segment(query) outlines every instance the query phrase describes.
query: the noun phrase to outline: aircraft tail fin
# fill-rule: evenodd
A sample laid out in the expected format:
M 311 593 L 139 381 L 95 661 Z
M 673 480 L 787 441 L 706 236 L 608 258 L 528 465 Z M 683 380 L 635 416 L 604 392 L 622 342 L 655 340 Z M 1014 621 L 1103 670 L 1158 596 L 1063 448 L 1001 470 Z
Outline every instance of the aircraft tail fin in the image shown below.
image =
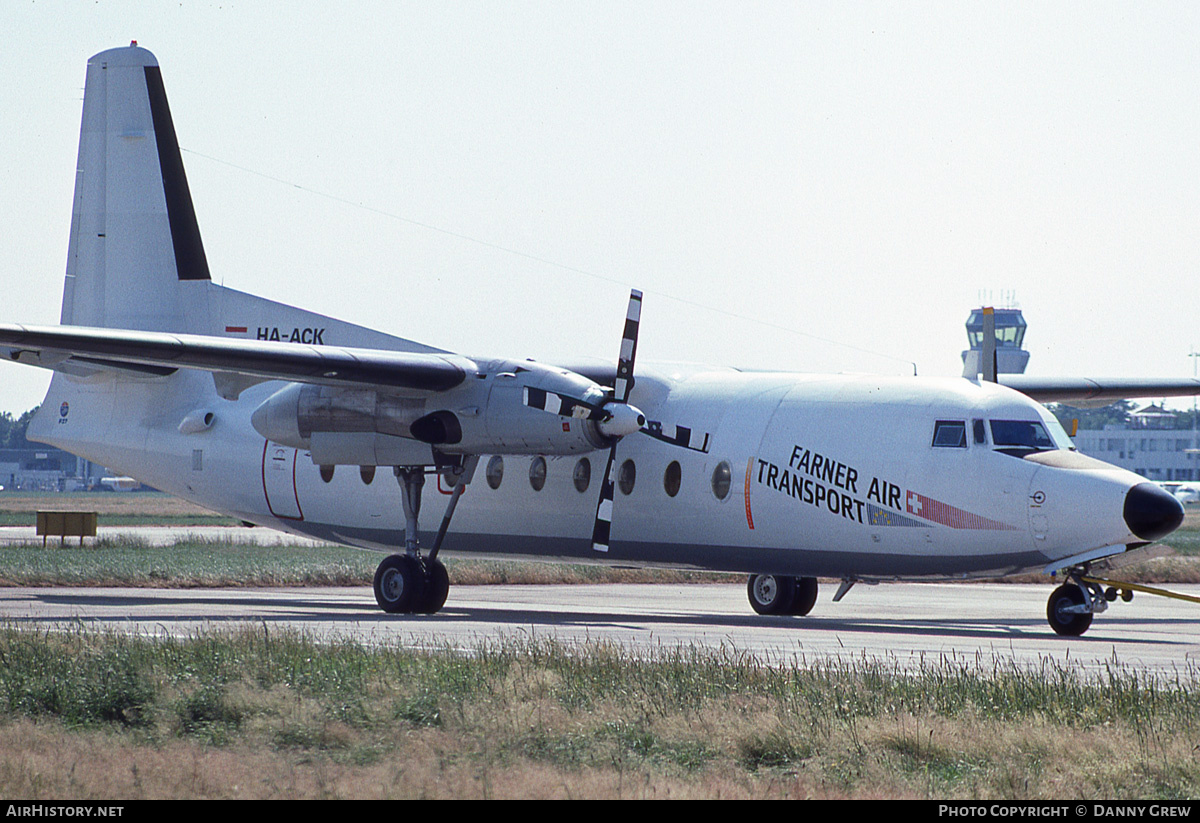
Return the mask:
M 237 337 L 430 353 L 434 348 L 212 283 L 209 268 L 158 63 L 151 52 L 135 44 L 98 53 L 88 61 L 67 266 L 60 323 L 69 325 Z
M 159 67 L 152 53 L 135 45 L 100 52 L 88 61 L 66 277 L 61 318 L 63 324 L 161 331 L 201 331 L 208 318 L 188 317 L 205 307 L 183 299 L 179 284 L 210 281 L 206 259 Z

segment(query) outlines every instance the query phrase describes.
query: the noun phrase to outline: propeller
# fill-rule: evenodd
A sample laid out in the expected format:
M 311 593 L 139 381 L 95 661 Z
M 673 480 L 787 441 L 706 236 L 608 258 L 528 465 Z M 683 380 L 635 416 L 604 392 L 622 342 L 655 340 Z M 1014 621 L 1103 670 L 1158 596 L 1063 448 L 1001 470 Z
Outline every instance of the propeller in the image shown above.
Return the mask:
M 645 424 L 645 416 L 628 404 L 628 399 L 634 384 L 633 373 L 641 311 L 642 291 L 631 290 L 617 368 L 613 399 L 606 407 L 613 415 L 614 420 L 620 418 L 624 428 L 633 422 L 637 423 L 635 431 L 640 430 Z M 593 550 L 606 553 L 609 548 L 615 486 L 615 469 L 618 440 L 614 440 L 609 452 L 606 469 L 602 476 L 601 491 L 593 531 Z M 602 428 L 610 421 L 601 421 L 598 425 L 605 434 L 610 434 Z M 629 411 L 636 412 L 636 419 L 631 419 Z M 618 409 L 624 409 L 623 413 L 618 414 Z
M 628 402 L 635 380 L 633 376 L 643 292 L 632 289 L 628 306 L 614 388 L 611 392 L 597 389 L 594 396 L 589 392 L 586 399 L 528 386 L 524 391 L 524 405 L 565 417 L 594 421 L 600 433 L 612 440 L 601 486 L 593 532 L 593 550 L 608 552 L 615 487 L 615 473 L 617 445 L 621 437 L 638 432 L 674 446 L 707 453 L 710 437 L 708 433 L 698 432 L 688 427 L 648 420 L 641 411 Z

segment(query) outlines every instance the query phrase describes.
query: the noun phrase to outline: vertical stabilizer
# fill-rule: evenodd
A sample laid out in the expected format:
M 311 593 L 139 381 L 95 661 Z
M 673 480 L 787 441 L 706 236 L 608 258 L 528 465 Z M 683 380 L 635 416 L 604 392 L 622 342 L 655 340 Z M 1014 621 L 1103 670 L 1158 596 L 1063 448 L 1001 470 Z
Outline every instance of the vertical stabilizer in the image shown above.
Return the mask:
M 206 318 L 195 316 L 208 302 L 182 299 L 183 283 L 210 280 L 206 259 L 158 64 L 151 52 L 133 45 L 98 53 L 88 62 L 73 210 L 61 320 L 63 324 L 178 332 L 207 325 Z

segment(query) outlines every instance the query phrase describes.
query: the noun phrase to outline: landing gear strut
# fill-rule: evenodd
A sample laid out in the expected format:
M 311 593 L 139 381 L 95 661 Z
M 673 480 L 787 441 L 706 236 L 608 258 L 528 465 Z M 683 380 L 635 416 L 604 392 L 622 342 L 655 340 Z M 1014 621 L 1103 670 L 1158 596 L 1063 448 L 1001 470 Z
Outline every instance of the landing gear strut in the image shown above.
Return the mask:
M 401 486 L 405 525 L 405 554 L 390 555 L 379 564 L 372 583 L 379 608 L 389 613 L 434 614 L 442 608 L 447 598 L 450 584 L 447 570 L 437 557 L 457 504 L 473 474 L 479 458 L 467 457 L 461 464 L 449 467 L 443 471 L 453 485 L 453 491 L 440 527 L 428 556 L 421 557 L 418 526 L 422 492 L 425 481 L 425 466 L 395 467 L 395 474 Z
M 765 615 L 788 615 L 803 616 L 810 612 L 817 600 L 818 588 L 816 577 L 795 577 L 779 575 L 750 575 L 747 586 L 748 597 L 752 607 L 757 613 Z

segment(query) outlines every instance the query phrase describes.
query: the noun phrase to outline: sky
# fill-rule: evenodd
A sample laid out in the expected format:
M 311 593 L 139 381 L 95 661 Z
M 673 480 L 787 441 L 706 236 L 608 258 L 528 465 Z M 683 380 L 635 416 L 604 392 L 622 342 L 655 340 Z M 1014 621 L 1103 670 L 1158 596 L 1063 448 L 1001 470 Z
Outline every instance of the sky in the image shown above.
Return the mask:
M 958 375 L 969 310 L 982 304 L 1019 304 L 1029 325 L 1030 375 L 1179 377 L 1194 375 L 1200 341 L 1200 5 L 1186 2 L 619 2 L 141 2 L 16 0 L 5 5 L 0 112 L 0 322 L 58 323 L 86 61 L 100 51 L 137 40 L 160 64 L 214 281 L 462 354 L 561 361 L 616 356 L 630 287 L 645 292 L 638 358 L 801 371 Z M 39 403 L 49 377 L 42 370 L 1 364 L 0 410 L 18 414 Z

